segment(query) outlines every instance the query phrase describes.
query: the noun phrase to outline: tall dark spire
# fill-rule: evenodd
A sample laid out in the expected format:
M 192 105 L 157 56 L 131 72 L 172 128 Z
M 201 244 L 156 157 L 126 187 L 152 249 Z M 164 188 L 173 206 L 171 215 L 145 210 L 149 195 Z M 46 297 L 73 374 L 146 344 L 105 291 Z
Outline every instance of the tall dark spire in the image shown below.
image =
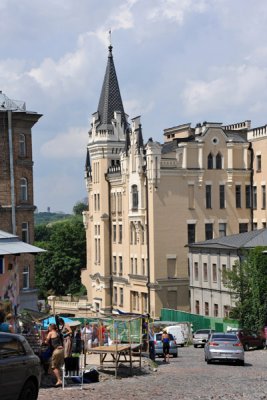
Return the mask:
M 125 128 L 127 127 L 127 124 L 122 101 L 118 82 L 112 53 L 112 46 L 110 45 L 107 65 L 105 75 L 98 106 L 98 112 L 100 120 L 100 127 L 97 128 L 103 129 L 107 128 L 106 125 L 111 125 L 111 121 L 114 117 L 114 111 L 120 111 L 121 113 L 122 122 Z
M 142 146 L 143 147 L 144 144 L 143 139 L 141 124 L 139 124 L 137 136 L 137 146 L 139 154 L 140 154 L 140 150 Z

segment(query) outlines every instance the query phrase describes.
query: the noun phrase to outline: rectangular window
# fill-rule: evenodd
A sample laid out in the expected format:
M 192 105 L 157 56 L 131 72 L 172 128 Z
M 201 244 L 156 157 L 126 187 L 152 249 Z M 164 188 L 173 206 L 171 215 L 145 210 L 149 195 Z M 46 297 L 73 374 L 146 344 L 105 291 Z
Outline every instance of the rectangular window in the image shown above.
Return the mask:
M 266 186 L 264 185 L 261 186 L 262 190 L 262 209 L 266 209 Z
M 257 186 L 253 186 L 253 208 L 256 209 L 257 209 Z
M 114 299 L 113 303 L 114 301 L 114 305 L 117 305 L 118 299 L 118 292 L 117 287 L 114 287 L 114 297 L 113 295 Z
M 223 185 L 219 185 L 219 197 L 220 201 L 219 199 L 220 204 L 218 205 L 220 205 L 220 209 L 224 209 L 225 207 L 225 186 Z
M 188 243 L 191 244 L 189 243 L 194 243 L 195 241 L 195 224 L 189 224 L 187 225 L 188 235 Z
M 135 262 L 134 267 L 135 265 L 134 274 L 137 275 L 138 273 L 137 262 L 137 258 L 135 258 Z
M 251 208 L 251 187 L 250 185 L 246 185 L 245 190 L 246 194 L 245 192 L 246 196 L 246 208 Z
M 143 310 L 142 311 L 143 313 L 147 313 L 148 311 L 148 294 L 146 293 L 142 293 L 142 306 Z
M 188 207 L 189 209 L 193 209 L 195 208 L 194 199 L 194 185 L 188 185 Z
M 217 281 L 217 264 L 212 264 L 213 278 L 213 282 L 216 283 Z
M 226 235 L 226 223 L 219 223 L 219 237 L 227 236 Z
M 146 274 L 145 264 L 145 260 L 146 259 L 142 258 L 142 275 L 145 276 Z
M 131 274 L 134 274 L 134 261 L 132 256 L 130 262 L 131 260 Z
M 197 282 L 199 279 L 198 268 L 198 264 L 196 261 L 194 264 L 194 277 Z
M 239 233 L 243 233 L 248 232 L 248 223 L 240 223 L 239 226 Z
M 26 222 L 22 223 L 22 241 L 28 243 L 29 243 L 29 237 L 28 224 L 29 223 Z
M 253 230 L 257 230 L 257 225 L 258 227 L 257 223 L 258 222 L 253 222 Z
M 24 266 L 23 269 L 23 279 L 22 286 L 23 284 L 23 289 L 29 289 L 29 285 L 30 271 L 29 266 Z
M 200 313 L 200 304 L 198 300 L 196 300 L 195 303 L 195 313 L 199 315 Z
M 124 301 L 123 292 L 123 288 L 120 288 L 120 304 L 118 305 L 123 306 Z
M 206 283 L 208 280 L 208 270 L 207 263 L 204 263 L 203 266 L 203 279 Z
M 212 207 L 211 202 L 212 204 L 211 197 L 211 185 L 206 185 L 206 207 L 207 209 L 211 209 Z
M 115 244 L 116 240 L 116 224 L 113 224 L 113 241 Z
M 121 245 L 122 241 L 122 224 L 119 224 L 119 242 Z
M 116 256 L 113 256 L 113 273 L 116 274 L 117 272 L 117 260 Z
M 132 310 L 134 310 L 138 311 L 139 309 L 139 293 L 135 291 L 132 291 L 131 293 L 132 297 L 131 295 L 132 301 Z
M 256 172 L 261 172 L 261 155 L 257 155 L 256 158 Z
M 211 223 L 206 223 L 205 226 L 205 240 L 209 240 L 213 238 L 213 224 Z
M 204 304 L 204 310 L 205 316 L 209 316 L 209 304 L 210 303 L 206 302 Z
M 123 273 L 123 261 L 122 256 L 119 256 L 119 274 L 122 275 Z
M 236 208 L 241 208 L 241 185 L 236 185 L 235 188 Z
M 224 317 L 227 318 L 229 317 L 230 311 L 230 306 L 226 305 L 225 304 L 223 308 L 224 310 Z
M 1 275 L 5 273 L 4 266 L 4 258 L 2 257 L 0 257 L 0 275 Z
M 214 304 L 214 317 L 218 317 L 218 304 Z
M 225 285 L 227 282 L 226 274 L 227 270 L 227 268 L 226 264 L 222 264 L 222 283 Z
M 266 229 L 266 222 L 262 222 L 262 228 Z

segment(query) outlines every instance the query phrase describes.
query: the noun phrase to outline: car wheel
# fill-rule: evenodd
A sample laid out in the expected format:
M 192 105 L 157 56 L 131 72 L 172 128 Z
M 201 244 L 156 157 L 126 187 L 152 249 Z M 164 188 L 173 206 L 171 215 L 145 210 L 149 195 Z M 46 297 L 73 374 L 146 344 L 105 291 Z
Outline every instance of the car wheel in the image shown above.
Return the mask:
M 211 360 L 208 359 L 206 360 L 207 364 L 211 364 Z
M 244 360 L 241 360 L 237 363 L 241 366 L 244 366 L 245 362 L 244 364 Z
M 197 345 L 194 344 L 194 348 L 197 348 Z
M 247 351 L 249 350 L 249 346 L 248 343 L 245 343 L 244 346 L 244 350 Z
M 176 354 L 173 354 L 173 358 L 177 358 L 178 356 L 177 352 Z
M 33 383 L 35 382 L 31 380 L 28 380 L 24 385 L 22 389 L 21 393 L 19 397 L 19 400 L 37 400 L 38 396 L 38 389 L 37 384 Z
M 181 344 L 181 347 L 184 347 L 184 344 Z

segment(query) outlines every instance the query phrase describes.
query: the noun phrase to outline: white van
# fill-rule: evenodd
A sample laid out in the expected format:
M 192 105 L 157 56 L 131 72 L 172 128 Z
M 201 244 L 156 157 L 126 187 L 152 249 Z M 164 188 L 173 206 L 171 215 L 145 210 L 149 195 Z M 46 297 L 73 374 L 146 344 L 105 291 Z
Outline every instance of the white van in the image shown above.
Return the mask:
M 179 325 L 172 325 L 174 326 L 169 326 L 164 328 L 167 332 L 168 333 L 172 334 L 176 342 L 176 344 L 182 347 L 184 347 L 185 342 L 184 333 L 182 327 Z

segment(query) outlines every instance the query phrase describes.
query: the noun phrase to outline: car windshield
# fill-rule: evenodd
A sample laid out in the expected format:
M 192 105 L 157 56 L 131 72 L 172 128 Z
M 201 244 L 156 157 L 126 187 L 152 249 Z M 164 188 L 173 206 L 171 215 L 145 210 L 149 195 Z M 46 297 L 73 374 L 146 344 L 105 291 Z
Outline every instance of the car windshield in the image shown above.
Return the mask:
M 210 332 L 210 330 L 206 329 L 208 330 L 203 329 L 205 330 L 198 330 L 194 333 L 197 334 L 209 334 Z

